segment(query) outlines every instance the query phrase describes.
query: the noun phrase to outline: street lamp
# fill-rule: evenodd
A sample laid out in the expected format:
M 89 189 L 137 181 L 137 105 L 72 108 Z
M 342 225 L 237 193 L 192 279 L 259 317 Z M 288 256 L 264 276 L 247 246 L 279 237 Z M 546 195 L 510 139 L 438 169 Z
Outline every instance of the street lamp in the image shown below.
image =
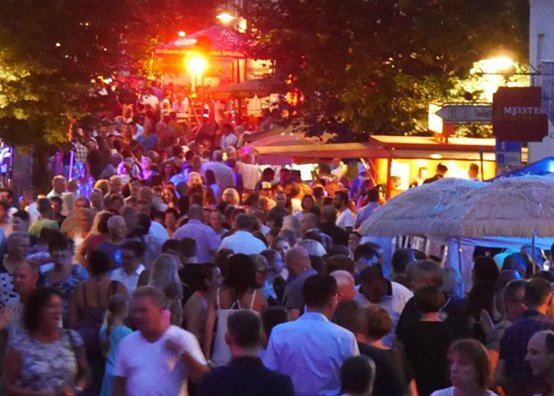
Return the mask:
M 196 90 L 196 84 L 198 78 L 198 82 L 201 82 L 201 77 L 204 71 L 207 67 L 207 60 L 202 54 L 196 53 L 189 56 L 186 60 L 186 66 L 191 74 L 191 87 L 193 92 L 197 91 Z
M 515 68 L 515 64 L 513 60 L 506 56 L 500 56 L 502 57 L 497 57 L 486 59 L 480 61 L 483 72 L 492 74 L 495 73 L 503 74 L 508 72 Z
M 216 16 L 216 17 L 218 20 L 224 24 L 228 24 L 234 20 L 235 20 L 235 17 L 232 15 L 226 12 L 223 12 Z

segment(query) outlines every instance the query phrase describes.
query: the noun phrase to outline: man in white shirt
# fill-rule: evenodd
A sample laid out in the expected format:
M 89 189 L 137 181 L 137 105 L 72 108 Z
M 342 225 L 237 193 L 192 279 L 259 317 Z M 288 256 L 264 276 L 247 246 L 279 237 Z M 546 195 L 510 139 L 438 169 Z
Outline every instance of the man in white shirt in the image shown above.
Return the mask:
M 341 228 L 348 232 L 352 230 L 354 226 L 355 222 L 355 216 L 348 207 L 348 203 L 349 199 L 347 191 L 335 191 L 334 206 L 338 210 L 339 214 L 336 221 L 336 226 Z
M 66 191 L 66 179 L 65 177 L 61 175 L 57 175 L 52 179 L 52 183 L 53 189 L 48 193 L 47 198 L 57 197 L 62 198 L 62 194 Z
M 381 266 L 379 265 L 374 265 L 364 269 L 360 275 L 360 293 L 356 296 L 355 300 L 360 307 L 364 308 L 373 304 L 378 305 L 386 310 L 392 319 L 393 327 L 390 333 L 383 337 L 384 346 L 391 347 L 395 339 L 395 332 L 398 321 L 407 301 L 413 297 L 413 293 L 409 289 L 398 283 L 390 281 L 384 277 Z
M 252 231 L 256 220 L 254 216 L 242 213 L 236 217 L 236 227 L 237 229 L 234 234 L 227 237 L 222 240 L 220 248 L 231 249 L 235 254 L 239 253 L 249 255 L 254 254 L 258 254 L 267 249 L 267 247 L 264 242 L 252 235 Z
M 178 327 L 169 324 L 165 309 L 165 297 L 161 291 L 152 287 L 141 287 L 135 291 L 131 306 L 131 316 L 137 330 L 123 339 L 119 347 L 114 374 L 115 375 L 113 396 L 187 396 L 187 377 L 196 382 L 209 370 L 197 340 L 194 335 Z
M 341 386 L 341 367 L 345 360 L 352 356 L 359 355 L 359 351 L 354 335 L 349 331 L 329 321 L 337 304 L 337 284 L 332 276 L 319 274 L 310 277 L 304 282 L 303 290 L 307 311 L 299 319 L 276 326 L 272 330 L 268 347 L 263 359 L 264 365 L 268 368 L 290 376 L 297 396 L 334 396 L 340 394 Z
M 121 252 L 121 256 L 123 267 L 112 271 L 111 278 L 116 281 L 120 282 L 125 285 L 128 295 L 132 295 L 137 287 L 140 274 L 146 269 L 141 263 L 144 253 L 144 248 L 141 242 L 135 241 L 128 241 L 122 245 Z
M 40 215 L 37 208 L 38 190 L 34 187 L 26 187 L 23 192 L 23 202 L 25 205 L 25 210 L 29 213 L 30 219 L 30 224 L 32 224 L 38 219 Z

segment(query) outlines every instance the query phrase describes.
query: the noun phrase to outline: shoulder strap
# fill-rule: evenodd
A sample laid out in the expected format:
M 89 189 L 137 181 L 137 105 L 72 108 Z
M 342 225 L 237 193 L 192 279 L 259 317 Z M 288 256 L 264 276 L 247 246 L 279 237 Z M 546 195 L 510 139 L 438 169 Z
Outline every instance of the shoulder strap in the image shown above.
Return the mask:
M 216 309 L 218 309 L 219 310 L 221 305 L 220 302 L 220 289 L 219 287 L 216 291 Z
M 257 291 L 257 289 L 254 289 L 254 290 L 251 301 L 249 309 L 252 310 L 253 310 L 254 305 Z

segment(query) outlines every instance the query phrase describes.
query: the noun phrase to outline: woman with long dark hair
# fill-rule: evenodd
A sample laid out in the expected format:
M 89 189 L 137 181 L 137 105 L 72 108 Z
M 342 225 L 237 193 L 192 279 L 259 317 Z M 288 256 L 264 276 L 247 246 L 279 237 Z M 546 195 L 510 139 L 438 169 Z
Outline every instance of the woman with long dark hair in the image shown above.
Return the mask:
M 249 256 L 242 254 L 237 254 L 230 256 L 225 267 L 222 272 L 224 279 L 222 287 L 217 289 L 209 304 L 204 339 L 204 350 L 206 356 L 210 356 L 214 365 L 219 366 L 227 364 L 231 357 L 229 349 L 225 341 L 227 318 L 235 309 L 248 309 L 260 313 L 266 308 L 267 303 L 262 293 L 256 290 L 256 273 L 255 264 Z

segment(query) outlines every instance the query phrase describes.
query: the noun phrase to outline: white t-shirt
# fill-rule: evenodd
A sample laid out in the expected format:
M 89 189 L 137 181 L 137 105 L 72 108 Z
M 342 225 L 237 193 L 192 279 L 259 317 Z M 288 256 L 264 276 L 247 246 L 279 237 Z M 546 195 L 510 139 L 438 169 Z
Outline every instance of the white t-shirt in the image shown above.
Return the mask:
M 454 387 L 451 387 L 439 390 L 438 390 L 432 393 L 431 396 L 454 396 Z M 487 391 L 486 395 L 489 396 L 498 396 L 497 394 L 491 391 Z
M 152 221 L 149 230 L 148 234 L 154 237 L 155 238 L 162 244 L 167 240 L 169 239 L 169 235 L 166 229 L 159 223 L 155 221 Z
M 355 217 L 353 213 L 348 208 L 339 214 L 339 215 L 336 220 L 336 226 L 345 229 L 349 227 L 352 228 L 354 227 L 355 219 Z
M 238 230 L 234 234 L 223 239 L 220 246 L 220 249 L 224 248 L 233 250 L 234 254 L 240 254 L 238 253 L 249 255 L 255 254 L 259 254 L 263 251 L 267 249 L 267 246 L 259 239 L 253 236 L 250 232 Z
M 169 339 L 178 344 L 200 363 L 207 364 L 196 337 L 188 332 L 175 326 L 170 326 L 160 339 L 153 343 L 146 340 L 138 330 L 134 332 L 122 340 L 119 348 L 114 372 L 114 376 L 127 378 L 126 396 L 187 396 L 187 379 L 188 373 L 181 355 L 177 355 L 166 348 L 166 343 Z

